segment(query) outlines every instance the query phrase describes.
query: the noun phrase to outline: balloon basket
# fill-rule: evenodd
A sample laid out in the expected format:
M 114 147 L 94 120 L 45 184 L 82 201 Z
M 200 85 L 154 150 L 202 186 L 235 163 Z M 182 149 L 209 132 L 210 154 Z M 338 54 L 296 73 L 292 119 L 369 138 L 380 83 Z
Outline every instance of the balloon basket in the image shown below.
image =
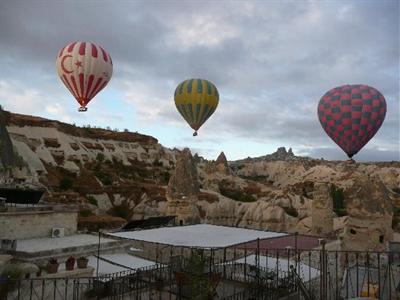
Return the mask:
M 78 111 L 80 112 L 84 112 L 88 110 L 87 109 L 86 107 L 79 107 Z
M 196 130 L 193 134 L 194 137 L 198 135 L 197 131 Z

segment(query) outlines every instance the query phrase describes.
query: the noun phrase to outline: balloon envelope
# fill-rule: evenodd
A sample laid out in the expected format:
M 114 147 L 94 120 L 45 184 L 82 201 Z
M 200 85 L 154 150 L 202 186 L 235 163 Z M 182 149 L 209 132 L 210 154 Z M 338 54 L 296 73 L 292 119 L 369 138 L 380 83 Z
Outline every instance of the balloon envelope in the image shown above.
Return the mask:
M 345 85 L 329 90 L 320 100 L 318 107 L 318 114 L 320 122 L 324 130 L 331 138 L 350 158 L 358 152 L 376 133 L 382 124 L 386 114 L 386 101 L 382 94 L 374 88 L 366 85 Z
M 76 99 L 84 111 L 86 106 L 92 98 L 106 86 L 110 80 L 112 75 L 113 69 L 112 61 L 110 55 L 101 47 L 93 43 L 87 42 L 74 42 L 67 45 L 60 50 L 56 62 L 57 71 L 60 78 L 65 85 Z
M 178 85 L 175 91 L 174 98 L 176 107 L 179 112 L 191 127 L 195 130 L 194 136 L 197 135 L 197 131 L 212 114 L 213 114 L 217 107 L 219 102 L 219 94 L 217 89 L 214 84 L 209 81 L 202 79 L 188 79 Z

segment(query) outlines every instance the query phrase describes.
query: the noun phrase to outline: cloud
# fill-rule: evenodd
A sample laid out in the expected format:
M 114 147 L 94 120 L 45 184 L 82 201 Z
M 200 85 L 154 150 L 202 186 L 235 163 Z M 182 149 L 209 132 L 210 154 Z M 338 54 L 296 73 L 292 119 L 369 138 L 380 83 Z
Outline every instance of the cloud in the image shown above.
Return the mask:
M 176 86 L 186 78 L 197 77 L 209 79 L 218 87 L 221 96 L 219 108 L 200 132 L 209 137 L 202 147 L 209 149 L 219 149 L 222 144 L 218 140 L 290 145 L 299 149 L 306 147 L 335 147 L 320 126 L 316 113 L 317 102 L 325 92 L 333 87 L 349 83 L 364 83 L 379 89 L 386 98 L 388 106 L 386 121 L 374 139 L 368 145 L 367 158 L 383 144 L 388 151 L 383 157 L 397 159 L 393 152 L 399 145 L 399 100 L 399 1 L 271 2 L 238 2 L 233 4 L 229 1 L 207 2 L 205 6 L 195 2 L 170 1 L 158 2 L 85 2 L 67 1 L 54 3 L 49 1 L 37 2 L 2 1 L 0 5 L 0 80 L 4 82 L 25 82 L 17 92 L 7 92 L 8 104 L 14 109 L 28 113 L 46 113 L 56 116 L 65 116 L 61 109 L 68 107 L 59 81 L 55 77 L 54 65 L 55 55 L 62 46 L 72 40 L 91 40 L 100 44 L 110 52 L 114 62 L 114 76 L 107 89 L 118 95 L 122 111 L 132 110 L 140 124 L 154 124 L 160 127 L 170 127 L 172 137 L 186 125 L 174 108 L 173 95 Z M 118 123 L 119 113 L 114 110 L 108 116 L 96 114 L 96 121 Z M 155 136 L 163 143 L 172 138 L 167 136 Z M 336 157 L 332 152 L 326 152 L 327 158 Z M 91 121 L 87 115 L 82 120 Z M 247 156 L 243 148 L 243 157 Z

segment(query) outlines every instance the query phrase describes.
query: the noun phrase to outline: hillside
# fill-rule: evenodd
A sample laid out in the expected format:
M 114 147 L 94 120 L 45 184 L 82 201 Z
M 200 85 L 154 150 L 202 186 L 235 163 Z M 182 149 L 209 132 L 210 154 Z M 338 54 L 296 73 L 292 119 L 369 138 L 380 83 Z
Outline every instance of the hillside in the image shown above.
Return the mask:
M 348 245 L 358 245 L 365 240 L 369 248 L 379 248 L 382 240 L 391 240 L 395 231 L 400 231 L 400 162 L 368 163 L 333 162 L 295 156 L 292 151 L 281 148 L 275 153 L 254 159 L 250 158 L 229 163 L 223 153 L 214 161 L 209 161 L 185 151 L 163 147 L 155 138 L 137 133 L 114 131 L 96 128 L 82 128 L 56 121 L 36 117 L 4 112 L 4 122 L 15 153 L 24 160 L 24 167 L 18 166 L 19 179 L 43 185 L 48 189 L 42 201 L 53 203 L 59 202 L 79 205 L 81 210 L 80 226 L 92 229 L 117 226 L 126 220 L 168 214 L 174 214 L 185 221 L 196 220 L 217 224 L 331 236 L 341 235 Z M 2 149 L 8 159 L 11 150 Z M 2 145 L 7 142 L 7 137 L 2 135 Z M 3 172 L 3 177 L 11 175 Z

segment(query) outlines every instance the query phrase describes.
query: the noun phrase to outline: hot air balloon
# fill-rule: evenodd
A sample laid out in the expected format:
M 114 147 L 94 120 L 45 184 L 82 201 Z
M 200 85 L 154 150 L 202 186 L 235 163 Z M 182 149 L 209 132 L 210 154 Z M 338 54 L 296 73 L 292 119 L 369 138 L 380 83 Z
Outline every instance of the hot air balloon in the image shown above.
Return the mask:
M 176 108 L 186 121 L 195 131 L 192 136 L 196 136 L 199 129 L 204 123 L 214 112 L 218 106 L 219 98 L 219 94 L 217 89 L 214 84 L 207 80 L 201 79 L 188 79 L 178 85 L 175 91 L 174 97 Z
M 81 106 L 77 111 L 85 111 L 87 110 L 86 106 L 89 102 L 100 91 L 107 85 L 111 78 L 113 70 L 112 60 L 109 54 L 101 47 L 95 44 L 88 42 L 74 42 L 67 45 L 60 50 L 56 62 L 57 72 L 62 81 L 76 99 Z
M 385 118 L 386 112 L 386 101 L 382 94 L 374 88 L 366 85 L 344 85 L 330 90 L 321 98 L 318 107 L 318 114 L 320 122 L 323 128 L 328 135 L 350 158 L 361 150 L 376 133 L 381 126 Z

